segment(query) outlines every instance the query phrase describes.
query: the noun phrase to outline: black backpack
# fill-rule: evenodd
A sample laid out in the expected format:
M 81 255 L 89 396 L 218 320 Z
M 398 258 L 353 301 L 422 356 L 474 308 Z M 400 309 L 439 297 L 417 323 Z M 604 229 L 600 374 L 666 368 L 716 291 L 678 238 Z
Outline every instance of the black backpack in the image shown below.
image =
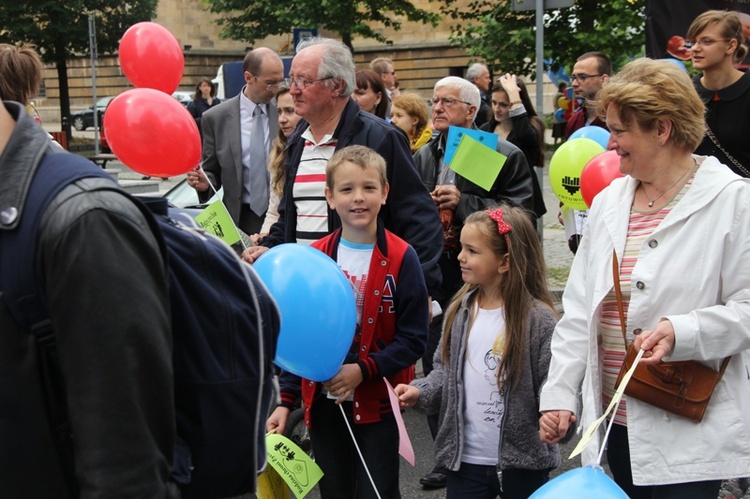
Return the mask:
M 196 226 L 189 227 L 169 217 L 165 199 L 132 198 L 113 182 L 111 188 L 131 198 L 149 222 L 167 262 L 172 319 L 177 438 L 172 475 L 185 497 L 228 497 L 255 491 L 256 474 L 266 466 L 265 421 L 276 400 L 273 364 L 280 323 L 276 304 L 250 265 L 244 264 L 227 244 Z M 88 160 L 68 153 L 48 153 L 41 162 L 31 184 L 22 218 L 16 229 L 0 235 L 0 289 L 7 308 L 22 327 L 34 335 L 40 347 L 40 365 L 52 367 L 52 374 L 40 389 L 46 392 L 51 414 L 60 419 L 49 423 L 56 428 L 66 428 L 64 400 L 56 360 L 54 334 L 48 316 L 44 294 L 35 275 L 37 236 L 41 220 L 48 205 L 65 186 L 85 177 L 111 177 Z M 58 447 L 68 448 L 59 455 L 72 456 L 70 435 L 59 435 Z M 72 474 L 72 463 L 66 462 L 62 467 Z M 75 477 L 67 476 L 70 486 L 75 487 Z

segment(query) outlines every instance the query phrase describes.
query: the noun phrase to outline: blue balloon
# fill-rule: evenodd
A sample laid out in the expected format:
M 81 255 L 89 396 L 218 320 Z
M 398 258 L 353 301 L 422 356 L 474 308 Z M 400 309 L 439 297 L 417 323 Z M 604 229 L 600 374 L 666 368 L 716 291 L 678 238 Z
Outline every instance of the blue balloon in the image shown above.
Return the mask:
M 561 121 L 565 121 L 564 116 L 564 110 L 562 109 L 557 109 L 554 114 L 554 119 L 559 122 Z
M 572 140 L 578 138 L 587 138 L 593 140 L 602 146 L 606 150 L 610 136 L 610 132 L 607 130 L 598 126 L 585 126 L 572 133 L 568 140 Z
M 529 499 L 555 499 L 564 498 L 589 499 L 628 499 L 627 495 L 601 468 L 583 467 L 568 471 L 551 480 L 532 494 Z
M 304 245 L 288 243 L 277 246 L 269 250 L 258 259 L 254 267 L 278 305 L 281 318 L 281 325 L 275 362 L 280 367 L 301 377 L 320 382 L 332 378 L 339 370 L 352 344 L 356 326 L 357 312 L 354 295 L 351 285 L 335 261 L 319 250 Z

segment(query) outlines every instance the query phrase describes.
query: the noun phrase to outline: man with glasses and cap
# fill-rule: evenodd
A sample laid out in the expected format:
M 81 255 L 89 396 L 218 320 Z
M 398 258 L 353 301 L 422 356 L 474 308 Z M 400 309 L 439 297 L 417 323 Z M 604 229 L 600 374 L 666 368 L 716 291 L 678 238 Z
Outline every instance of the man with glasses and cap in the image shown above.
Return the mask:
M 434 88 L 432 100 L 432 120 L 436 135 L 415 153 L 414 159 L 423 182 L 431 193 L 433 202 L 440 212 L 444 238 L 439 264 L 443 278 L 440 288 L 433 293 L 433 297 L 445 311 L 451 298 L 463 284 L 460 267 L 457 257 L 461 248 L 459 240 L 460 231 L 466 217 L 473 212 L 495 205 L 502 201 L 528 209 L 530 220 L 535 221 L 533 209 L 533 189 L 531 171 L 522 151 L 506 140 L 499 139 L 495 149 L 507 158 L 490 190 L 486 190 L 450 169 L 443 162 L 449 126 L 476 128 L 474 122 L 480 103 L 480 91 L 474 83 L 458 77 L 446 77 L 437 82 Z M 437 317 L 431 323 L 427 350 L 422 360 L 425 375 L 432 371 L 432 358 L 441 335 L 443 317 Z M 447 470 L 436 468 L 419 480 L 424 488 L 440 488 L 445 486 Z M 433 438 L 437 431 L 437 414 L 427 417 Z
M 576 99 L 584 99 L 583 105 L 571 116 L 567 123 L 565 135 L 566 140 L 577 130 L 585 126 L 594 125 L 607 129 L 606 125 L 596 114 L 593 103 L 597 94 L 608 81 L 612 73 L 612 65 L 608 56 L 601 52 L 589 52 L 580 56 L 577 60 L 571 76 L 571 85 Z
M 197 170 L 187 173 L 188 183 L 197 190 L 201 201 L 206 201 L 212 196 L 214 188 L 224 187 L 224 203 L 235 224 L 246 234 L 258 233 L 263 223 L 268 206 L 270 181 L 267 166 L 267 156 L 278 129 L 278 113 L 273 98 L 283 79 L 283 63 L 278 54 L 270 49 L 263 47 L 248 52 L 242 62 L 246 84 L 238 95 L 205 112 L 202 117 L 203 147 L 202 164 L 206 177 Z
M 362 145 L 372 148 L 385 159 L 390 190 L 387 201 L 379 215 L 385 227 L 412 245 L 417 252 L 429 292 L 436 289 L 441 281 L 437 263 L 442 246 L 442 230 L 435 206 L 416 172 L 406 136 L 400 130 L 369 113 L 362 111 L 350 95 L 356 88 L 354 58 L 346 45 L 333 39 L 313 38 L 302 41 L 292 62 L 288 85 L 295 104 L 295 112 L 302 118 L 289 138 L 286 151 L 284 192 L 279 207 L 279 218 L 261 244 L 243 252 L 243 258 L 252 264 L 268 248 L 287 242 L 310 244 L 341 226 L 340 218 L 327 204 L 325 196 L 325 167 L 335 151 L 350 145 Z

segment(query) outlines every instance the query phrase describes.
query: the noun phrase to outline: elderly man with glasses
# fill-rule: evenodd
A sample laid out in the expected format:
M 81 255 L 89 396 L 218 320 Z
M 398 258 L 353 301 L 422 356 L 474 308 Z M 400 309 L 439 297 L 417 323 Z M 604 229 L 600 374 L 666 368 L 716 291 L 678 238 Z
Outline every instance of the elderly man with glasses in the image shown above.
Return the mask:
M 268 206 L 269 194 L 269 173 L 267 169 L 267 158 L 271 143 L 278 132 L 278 113 L 273 98 L 282 81 L 284 68 L 282 61 L 277 53 L 267 48 L 257 48 L 247 53 L 243 62 L 244 77 L 246 84 L 238 95 L 206 111 L 202 117 L 203 147 L 202 164 L 206 177 L 197 171 L 187 173 L 188 183 L 197 190 L 201 201 L 207 201 L 212 195 L 214 190 L 224 186 L 224 203 L 235 224 L 246 234 L 258 233 L 263 223 Z
M 596 114 L 593 103 L 597 94 L 608 81 L 612 73 L 612 65 L 608 56 L 600 52 L 589 52 L 580 56 L 577 60 L 571 76 L 571 84 L 576 99 L 583 99 L 583 104 L 571 117 L 567 123 L 565 135 L 566 140 L 577 130 L 585 126 L 594 125 L 607 129 L 606 125 Z
M 451 298 L 462 285 L 461 271 L 457 257 L 460 249 L 459 234 L 465 218 L 471 213 L 497 204 L 502 201 L 528 209 L 530 220 L 534 221 L 532 177 L 523 152 L 505 139 L 499 139 L 495 149 L 507 158 L 490 190 L 486 190 L 450 169 L 443 161 L 449 127 L 476 128 L 474 122 L 480 103 L 480 90 L 471 82 L 458 77 L 446 77 L 437 82 L 434 88 L 432 102 L 432 120 L 436 135 L 415 153 L 414 157 L 418 172 L 432 196 L 433 202 L 440 212 L 444 235 L 444 243 L 439 263 L 443 278 L 441 286 L 433 295 L 444 311 Z M 441 335 L 442 316 L 432 321 L 427 351 L 422 359 L 425 375 L 432 370 L 432 357 Z M 445 486 L 447 470 L 437 468 L 419 481 L 426 488 L 437 488 Z M 434 439 L 437 429 L 437 415 L 427 416 Z M 476 168 L 483 168 L 483 164 L 477 164 Z
M 419 256 L 428 290 L 435 290 L 441 281 L 437 263 L 442 245 L 442 232 L 437 210 L 416 171 L 406 136 L 396 127 L 360 109 L 351 96 L 355 88 L 355 64 L 350 50 L 339 41 L 323 38 L 313 38 L 301 42 L 292 63 L 288 82 L 295 105 L 295 113 L 302 117 L 289 139 L 286 151 L 284 192 L 279 208 L 279 219 L 259 246 L 251 248 L 243 253 L 243 258 L 251 263 L 269 248 L 287 242 L 310 244 L 342 226 L 338 215 L 328 207 L 325 197 L 325 167 L 335 151 L 350 145 L 362 145 L 372 148 L 386 160 L 388 181 L 390 189 L 387 201 L 379 216 L 387 228 L 411 244 Z

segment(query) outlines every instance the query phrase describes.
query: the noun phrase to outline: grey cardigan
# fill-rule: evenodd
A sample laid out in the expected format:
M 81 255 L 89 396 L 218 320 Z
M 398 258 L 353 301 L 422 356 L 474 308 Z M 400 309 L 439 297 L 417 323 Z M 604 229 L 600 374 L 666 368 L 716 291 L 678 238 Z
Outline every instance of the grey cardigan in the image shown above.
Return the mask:
M 539 393 L 546 378 L 551 357 L 550 340 L 557 321 L 554 313 L 545 305 L 538 302 L 532 306 L 527 323 L 527 351 L 519 386 L 514 390 L 503 390 L 505 408 L 500 433 L 498 475 L 502 482 L 502 470 L 507 469 L 545 470 L 557 467 L 560 463 L 559 446 L 546 444 L 540 441 L 538 430 L 539 409 Z M 441 360 L 442 338 L 434 356 L 434 369 L 427 377 L 414 380 L 411 385 L 418 387 L 421 393 L 415 409 L 428 414 L 439 413 L 439 428 L 435 440 L 436 465 L 455 471 L 459 470 L 464 438 L 463 408 L 464 404 L 463 365 L 465 356 L 470 314 L 476 291 L 472 291 L 465 297 L 452 325 L 443 325 L 451 328 L 450 351 L 450 365 L 446 367 Z

